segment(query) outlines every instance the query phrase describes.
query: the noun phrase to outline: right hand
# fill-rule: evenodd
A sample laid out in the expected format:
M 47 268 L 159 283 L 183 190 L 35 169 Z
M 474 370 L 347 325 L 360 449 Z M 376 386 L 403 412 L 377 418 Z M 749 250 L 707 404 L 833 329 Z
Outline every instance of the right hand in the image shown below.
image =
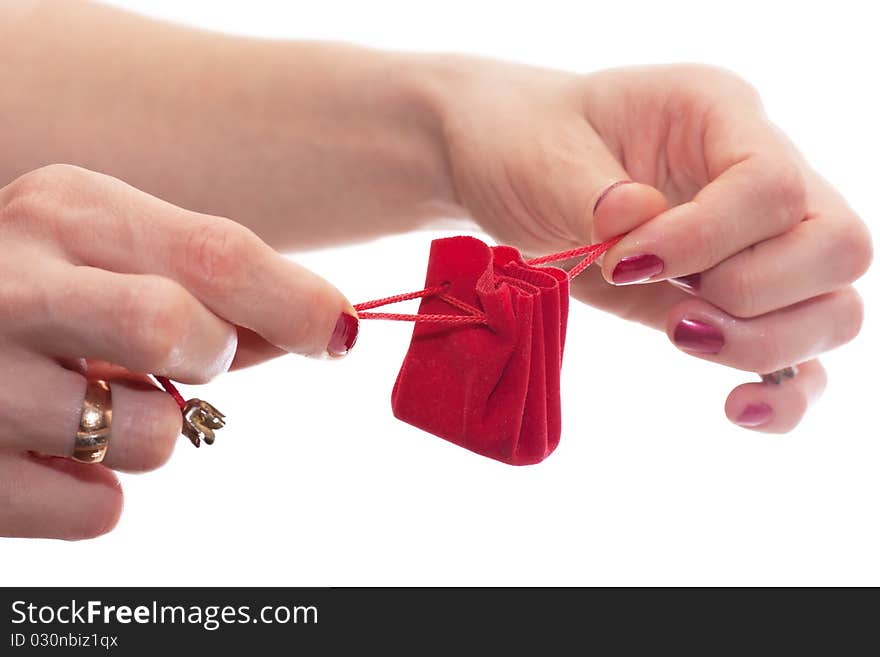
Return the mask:
M 353 344 L 357 325 L 343 315 L 357 315 L 341 293 L 324 280 L 280 256 L 253 233 L 233 221 L 183 210 L 135 189 L 114 178 L 69 165 L 53 165 L 26 174 L 0 190 L 0 242 L 4 246 L 0 272 L 0 536 L 76 539 L 100 535 L 114 527 L 122 508 L 121 488 L 112 470 L 143 471 L 159 467 L 169 458 L 181 428 L 181 413 L 171 397 L 150 383 L 147 372 L 187 383 L 203 383 L 234 366 L 249 365 L 282 353 L 343 355 Z M 113 398 L 113 430 L 104 464 L 83 464 L 70 460 L 88 378 L 110 379 Z
M 768 120 L 756 91 L 738 76 L 713 67 L 685 65 L 614 69 L 581 76 L 496 62 L 462 60 L 438 67 L 446 83 L 439 104 L 455 190 L 464 209 L 499 240 L 538 256 L 625 234 L 603 257 L 601 267 L 588 268 L 572 285 L 573 296 L 619 316 L 662 330 L 683 354 L 749 372 L 769 374 L 797 364 L 801 372 L 784 386 L 754 381 L 737 386 L 728 394 L 724 412 L 733 423 L 757 432 L 782 433 L 792 430 L 825 387 L 826 373 L 817 357 L 854 339 L 863 324 L 863 303 L 852 283 L 867 271 L 872 258 L 872 240 L 867 228 L 836 189 L 811 168 L 789 139 Z

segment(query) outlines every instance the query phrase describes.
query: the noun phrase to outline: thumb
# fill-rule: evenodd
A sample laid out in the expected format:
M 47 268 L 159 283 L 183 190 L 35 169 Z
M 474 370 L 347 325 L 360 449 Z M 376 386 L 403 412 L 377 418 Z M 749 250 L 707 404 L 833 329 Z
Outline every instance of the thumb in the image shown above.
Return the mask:
M 575 241 L 581 243 L 599 242 L 627 232 L 658 215 L 669 207 L 661 192 L 652 186 L 634 181 L 602 139 L 588 125 L 578 125 L 576 130 L 571 130 L 564 146 L 552 148 L 545 146 L 540 149 L 542 157 L 536 157 L 530 163 L 533 167 L 537 164 L 538 170 L 532 169 L 528 186 L 539 191 L 544 198 L 536 204 L 538 208 L 562 213 Z M 557 143 L 558 139 L 548 139 L 546 143 Z
M 329 282 L 278 253 L 251 231 L 229 219 L 189 213 L 177 218 L 177 241 L 171 248 L 170 271 L 161 273 L 177 279 L 213 312 L 239 328 L 239 335 L 248 338 L 240 347 L 251 353 L 237 354 L 235 367 L 255 357 L 273 355 L 273 349 L 258 348 L 261 339 L 278 350 L 312 356 L 329 355 L 335 357 L 344 356 L 354 345 L 358 330 L 357 314 L 348 300 Z
M 352 305 L 338 289 L 324 279 L 278 253 L 258 240 L 253 238 L 247 266 L 238 268 L 240 276 L 230 295 L 221 302 L 216 297 L 210 300 L 223 317 L 233 321 L 239 327 L 239 337 L 245 336 L 244 343 L 239 345 L 239 352 L 257 352 L 251 355 L 271 356 L 280 351 L 313 356 L 327 356 L 336 358 L 346 355 L 354 346 L 358 333 L 358 316 Z M 248 353 L 237 353 L 235 366 L 240 367 L 248 358 Z
M 652 186 L 631 181 L 627 178 L 620 178 L 609 182 L 606 177 L 600 185 L 591 206 L 590 231 L 591 242 L 601 242 L 618 235 L 627 233 L 665 211 L 669 206 L 662 193 Z
M 291 267 L 291 276 L 297 279 L 296 287 L 300 297 L 306 299 L 301 308 L 303 314 L 299 316 L 302 326 L 295 341 L 287 347 L 292 351 L 308 355 L 328 355 L 335 358 L 345 356 L 353 347 L 357 339 L 359 326 L 358 315 L 350 302 L 329 282 L 292 262 L 286 261 Z
M 36 181 L 50 189 L 77 190 L 76 207 L 89 208 L 89 230 L 84 230 L 79 221 L 64 222 L 68 232 L 61 234 L 64 247 L 72 258 L 90 267 L 123 274 L 158 275 L 178 283 L 215 315 L 238 328 L 247 329 L 280 350 L 308 355 L 343 355 L 353 346 L 357 333 L 357 313 L 343 295 L 328 282 L 279 254 L 250 230 L 229 219 L 184 210 L 108 176 L 73 167 L 44 169 Z M 198 331 L 195 315 L 183 312 L 176 316 L 181 332 L 191 336 Z

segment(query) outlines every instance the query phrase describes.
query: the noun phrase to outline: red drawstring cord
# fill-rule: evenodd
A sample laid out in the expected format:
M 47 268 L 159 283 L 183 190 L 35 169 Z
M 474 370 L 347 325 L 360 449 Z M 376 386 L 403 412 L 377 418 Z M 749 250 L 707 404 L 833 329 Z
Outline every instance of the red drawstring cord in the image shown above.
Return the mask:
M 182 412 L 186 406 L 186 402 L 181 394 L 168 378 L 163 376 L 153 375 L 156 380 L 163 388 L 175 401 L 181 410 Z
M 593 263 L 613 246 L 623 238 L 623 235 L 619 235 L 604 242 L 585 246 L 570 250 L 536 258 L 527 261 L 527 264 L 534 265 L 547 264 L 581 256 L 585 256 L 583 260 L 572 268 L 568 273 L 569 280 L 571 280 L 587 269 Z
M 153 377 L 174 400 L 180 409 L 183 419 L 181 432 L 191 441 L 196 448 L 203 442 L 210 445 L 215 441 L 215 432 L 225 426 L 225 415 L 212 405 L 197 398 L 186 401 L 174 385 L 168 378 L 163 376 L 153 375 Z
M 414 292 L 405 293 L 354 305 L 360 319 L 377 319 L 448 324 L 485 324 L 487 320 L 482 311 L 446 294 L 443 285 Z M 535 266 L 583 256 L 585 257 L 567 273 L 570 281 L 584 271 L 623 237 L 618 236 L 604 242 L 577 248 L 528 260 L 526 264 Z M 404 314 L 363 312 L 371 309 L 403 301 L 435 295 L 450 305 L 466 312 L 465 315 L 430 314 Z
M 400 294 L 354 305 L 360 319 L 379 319 L 400 321 L 427 322 L 445 324 L 487 324 L 487 319 L 483 311 L 445 293 L 447 286 L 437 286 L 418 291 Z M 202 440 L 211 444 L 214 438 L 213 431 L 223 427 L 223 414 L 211 406 L 199 400 L 186 401 L 168 377 L 153 375 L 156 380 L 168 394 L 172 396 L 184 415 L 183 432 L 198 447 Z M 604 242 L 536 258 L 526 261 L 530 265 L 541 265 L 577 257 L 584 256 L 583 260 L 567 272 L 569 280 L 574 279 L 623 237 L 619 236 Z M 402 314 L 366 312 L 374 308 L 428 296 L 437 296 L 449 305 L 467 313 L 463 315 L 431 314 Z M 201 409 L 199 423 L 194 423 L 186 414 L 187 404 L 197 404 Z M 499 279 L 507 278 L 500 275 Z M 206 423 L 210 425 L 206 430 Z
M 362 319 L 381 319 L 401 321 L 411 321 L 445 323 L 454 324 L 483 323 L 485 319 L 482 311 L 444 293 L 446 286 L 436 286 L 419 291 L 400 294 L 385 298 L 358 304 L 354 306 L 358 313 L 358 317 Z M 440 315 L 424 314 L 419 315 L 407 314 L 362 312 L 370 309 L 399 302 L 428 296 L 437 296 L 451 305 L 465 311 L 467 315 Z

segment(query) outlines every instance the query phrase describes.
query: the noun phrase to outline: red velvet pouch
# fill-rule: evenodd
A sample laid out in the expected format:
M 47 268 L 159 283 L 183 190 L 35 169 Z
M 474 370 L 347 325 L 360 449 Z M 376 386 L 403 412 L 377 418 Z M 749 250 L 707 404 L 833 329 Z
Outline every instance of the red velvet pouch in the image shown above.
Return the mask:
M 561 433 L 560 372 L 568 310 L 568 298 L 569 290 L 567 273 L 554 267 L 533 267 L 524 262 L 517 250 L 506 246 L 494 247 L 496 268 L 505 276 L 517 279 L 534 289 L 539 302 L 533 321 L 542 325 L 541 331 L 533 329 L 533 356 L 526 412 L 523 419 L 523 434 L 535 437 L 523 443 L 520 461 L 527 463 L 540 462 L 557 447 Z M 542 374 L 537 376 L 536 365 L 540 361 Z M 536 412 L 529 414 L 530 400 Z M 546 437 L 542 442 L 538 436 L 542 434 Z M 540 402 L 542 409 L 536 408 Z
M 532 298 L 532 325 L 530 367 L 519 439 L 511 451 L 512 456 L 507 462 L 524 463 L 534 463 L 543 459 L 547 452 L 547 373 L 545 359 L 543 307 L 541 301 L 541 289 L 516 276 L 519 272 L 505 266 L 503 250 L 514 250 L 509 247 L 494 247 L 496 278 L 510 285 L 520 293 Z
M 522 465 L 540 462 L 558 445 L 560 431 L 559 374 L 568 308 L 568 279 L 564 271 L 549 267 L 538 268 L 527 265 L 512 247 L 490 247 L 472 237 L 456 237 L 433 241 L 429 259 L 426 289 L 445 285 L 445 294 L 424 297 L 418 315 L 465 314 L 462 310 L 444 300 L 443 295 L 480 309 L 485 314 L 486 324 L 438 324 L 418 322 L 392 394 L 392 408 L 397 418 L 480 454 L 511 464 Z

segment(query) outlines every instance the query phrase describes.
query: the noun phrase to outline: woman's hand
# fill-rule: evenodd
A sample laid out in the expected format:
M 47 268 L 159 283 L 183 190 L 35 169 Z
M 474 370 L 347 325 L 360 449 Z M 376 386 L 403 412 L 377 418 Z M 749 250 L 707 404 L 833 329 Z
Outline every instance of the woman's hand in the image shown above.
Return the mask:
M 144 471 L 160 466 L 168 459 L 181 429 L 181 413 L 171 397 L 151 384 L 145 373 L 162 375 L 187 383 L 203 383 L 233 366 L 253 363 L 283 352 L 342 355 L 352 346 L 358 326 L 349 302 L 330 284 L 277 254 L 248 230 L 230 220 L 184 211 L 114 179 L 72 166 L 55 165 L 28 173 L 0 190 L 0 242 L 4 247 L 0 274 L 0 536 L 75 538 L 96 536 L 113 528 L 121 510 L 121 490 L 111 470 Z M 109 379 L 113 397 L 112 435 L 103 465 L 83 464 L 70 460 L 88 378 Z
M 575 283 L 575 294 L 588 303 L 665 331 L 673 343 L 688 354 L 747 371 L 767 373 L 798 363 L 799 375 L 781 385 L 750 383 L 735 388 L 727 399 L 726 413 L 733 422 L 763 431 L 784 432 L 792 429 L 825 386 L 825 372 L 815 357 L 854 338 L 862 323 L 862 302 L 851 284 L 867 270 L 873 253 L 867 229 L 838 193 L 807 164 L 786 137 L 767 120 L 755 90 L 731 73 L 698 65 L 616 70 L 580 76 L 499 63 L 443 60 L 439 65 L 439 104 L 451 172 L 459 203 L 498 239 L 539 255 L 629 233 L 604 256 L 602 267 L 589 269 Z

